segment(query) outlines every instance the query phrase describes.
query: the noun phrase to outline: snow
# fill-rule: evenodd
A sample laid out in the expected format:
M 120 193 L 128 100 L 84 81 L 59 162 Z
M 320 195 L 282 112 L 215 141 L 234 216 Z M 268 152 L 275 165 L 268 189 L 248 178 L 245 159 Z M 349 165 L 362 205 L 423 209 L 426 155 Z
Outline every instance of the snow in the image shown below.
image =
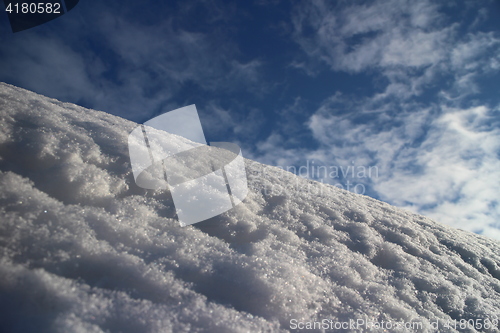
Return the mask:
M 108 114 L 57 101 L 7 84 L 0 84 L 0 332 L 293 332 L 294 324 L 328 320 L 338 323 L 361 319 L 376 322 L 418 322 L 423 325 L 419 332 L 498 332 L 498 324 L 490 329 L 458 329 L 444 327 L 446 323 L 466 319 L 495 320 L 500 314 L 500 245 L 497 241 L 449 227 L 373 199 L 295 176 L 280 169 L 245 160 L 249 185 L 248 197 L 235 208 L 217 217 L 186 227 L 179 226 L 168 190 L 144 190 L 135 185 L 127 149 L 128 135 L 138 124 Z M 186 140 L 174 135 L 163 134 L 174 145 L 186 145 Z M 347 328 L 344 333 L 364 330 Z

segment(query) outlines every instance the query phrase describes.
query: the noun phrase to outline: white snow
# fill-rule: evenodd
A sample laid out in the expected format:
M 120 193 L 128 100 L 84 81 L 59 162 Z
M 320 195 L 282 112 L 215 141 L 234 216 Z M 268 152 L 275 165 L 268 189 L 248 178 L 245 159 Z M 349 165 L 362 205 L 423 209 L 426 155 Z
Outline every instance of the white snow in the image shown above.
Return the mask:
M 447 321 L 466 319 L 494 320 L 500 316 L 500 243 L 478 235 L 454 229 L 370 198 L 297 177 L 282 170 L 245 160 L 250 188 L 247 198 L 234 209 L 218 217 L 183 228 L 178 224 L 169 192 L 140 189 L 134 182 L 127 147 L 127 136 L 138 124 L 108 114 L 57 101 L 7 84 L 0 84 L 0 332 L 266 332 L 293 331 L 293 324 L 329 320 L 340 323 L 360 319 L 378 322 L 422 322 L 422 330 L 403 329 L 399 332 L 472 332 L 477 331 L 498 332 L 498 325 L 490 329 L 456 329 L 444 327 Z M 165 133 L 165 139 L 181 146 L 183 139 Z M 341 332 L 363 331 L 349 328 Z M 431 326 L 438 320 L 438 331 Z

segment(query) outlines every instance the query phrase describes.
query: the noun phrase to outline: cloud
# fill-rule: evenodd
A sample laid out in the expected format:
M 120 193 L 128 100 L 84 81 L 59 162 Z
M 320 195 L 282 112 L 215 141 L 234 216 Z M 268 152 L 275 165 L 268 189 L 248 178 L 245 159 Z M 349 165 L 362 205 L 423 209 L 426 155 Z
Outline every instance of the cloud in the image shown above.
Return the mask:
M 295 39 L 310 56 L 317 57 L 328 64 L 335 70 L 358 72 L 373 67 L 412 66 L 416 67 L 435 64 L 445 56 L 441 46 L 449 39 L 456 26 L 441 27 L 435 23 L 443 19 L 436 5 L 430 2 L 377 1 L 370 5 L 333 6 L 331 2 L 321 1 L 300 3 L 294 14 Z
M 499 110 L 480 106 L 467 109 L 452 108 L 442 105 L 417 112 L 401 112 L 393 116 L 388 123 L 387 114 L 381 113 L 368 120 L 350 115 L 335 115 L 325 106 L 312 117 L 309 125 L 316 139 L 322 143 L 322 147 L 309 155 L 320 156 L 326 164 L 347 166 L 351 160 L 358 166 L 378 166 L 379 172 L 378 177 L 355 180 L 373 188 L 377 197 L 396 205 L 410 209 L 456 227 L 476 232 L 488 233 L 492 229 L 499 228 L 500 210 L 498 203 L 500 196 L 500 129 Z
M 455 84 L 446 97 L 450 99 L 467 96 L 479 92 L 475 85 L 477 74 L 500 69 L 500 40 L 497 33 L 481 31 L 479 22 L 484 21 L 484 8 L 446 8 L 451 5 L 439 4 L 429 1 L 374 1 L 362 4 L 355 2 L 347 4 L 318 0 L 309 2 L 302 2 L 295 7 L 293 16 L 294 30 L 293 37 L 309 58 L 309 67 L 314 68 L 314 63 L 319 61 L 328 65 L 331 70 L 355 73 L 370 71 L 374 75 L 383 77 L 388 81 L 384 91 L 378 92 L 378 99 L 389 98 L 406 99 L 421 95 L 432 85 L 448 76 L 452 76 Z M 477 13 L 474 23 L 456 18 Z M 457 13 L 453 19 L 446 14 L 446 10 L 453 10 Z M 303 68 L 307 66 L 304 62 L 295 61 Z M 311 69 L 305 73 L 315 73 Z
M 449 69 L 454 77 L 454 84 L 448 92 L 442 92 L 448 99 L 463 99 L 480 91 L 477 81 L 482 77 L 492 75 L 500 70 L 500 39 L 497 33 L 490 32 L 479 32 L 468 34 L 451 49 L 450 54 Z
M 391 176 L 379 182 L 375 187 L 382 197 L 402 206 L 406 206 L 426 215 L 434 217 L 443 222 L 471 231 L 482 232 L 499 227 L 500 210 L 497 201 L 500 196 L 500 130 L 498 122 L 498 110 L 493 111 L 483 106 L 463 110 L 443 107 L 443 114 L 433 121 L 423 142 L 413 150 L 410 161 L 418 168 L 418 172 L 409 173 L 404 165 L 396 165 Z

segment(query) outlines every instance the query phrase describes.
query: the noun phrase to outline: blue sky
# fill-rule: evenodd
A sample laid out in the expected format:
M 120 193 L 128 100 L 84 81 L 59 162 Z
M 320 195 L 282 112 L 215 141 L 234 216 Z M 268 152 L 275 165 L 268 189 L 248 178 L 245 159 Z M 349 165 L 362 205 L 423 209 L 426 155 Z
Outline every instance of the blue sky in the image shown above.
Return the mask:
M 230 2 L 213 0 L 199 1 L 81 1 L 72 11 L 46 24 L 15 34 L 11 32 L 6 15 L 0 15 L 0 80 L 65 101 L 108 112 L 138 122 L 185 105 L 196 103 L 208 141 L 232 141 L 241 145 L 244 156 L 267 164 L 285 167 L 309 166 L 309 176 L 323 182 L 345 187 L 348 182 L 372 197 L 418 212 L 450 225 L 500 239 L 500 19 L 500 1 L 288 1 L 270 0 Z M 311 165 L 322 166 L 328 173 L 314 174 Z M 378 172 L 365 173 L 370 167 Z

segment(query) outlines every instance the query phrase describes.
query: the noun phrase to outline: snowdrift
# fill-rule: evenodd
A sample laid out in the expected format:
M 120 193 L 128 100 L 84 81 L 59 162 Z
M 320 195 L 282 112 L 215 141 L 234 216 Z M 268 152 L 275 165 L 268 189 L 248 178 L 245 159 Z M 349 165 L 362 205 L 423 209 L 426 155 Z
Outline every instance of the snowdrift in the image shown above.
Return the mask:
M 500 314 L 500 247 L 497 241 L 451 228 L 376 200 L 298 177 L 278 169 L 245 160 L 250 192 L 242 204 L 222 215 L 184 228 L 180 226 L 168 191 L 144 190 L 135 185 L 128 156 L 127 137 L 137 124 L 108 114 L 57 101 L 7 84 L 0 84 L 0 332 L 283 332 L 310 327 L 316 322 L 335 324 L 362 320 L 374 323 L 420 323 L 421 327 L 392 328 L 388 331 L 449 332 L 499 331 L 496 319 Z M 345 327 L 337 330 L 316 325 L 314 331 L 367 332 L 367 327 Z M 164 134 L 174 144 L 186 144 L 181 137 Z M 476 320 L 463 330 L 458 326 L 461 320 Z M 492 325 L 480 328 L 476 323 L 490 320 Z M 373 331 L 384 331 L 382 327 L 372 326 Z

